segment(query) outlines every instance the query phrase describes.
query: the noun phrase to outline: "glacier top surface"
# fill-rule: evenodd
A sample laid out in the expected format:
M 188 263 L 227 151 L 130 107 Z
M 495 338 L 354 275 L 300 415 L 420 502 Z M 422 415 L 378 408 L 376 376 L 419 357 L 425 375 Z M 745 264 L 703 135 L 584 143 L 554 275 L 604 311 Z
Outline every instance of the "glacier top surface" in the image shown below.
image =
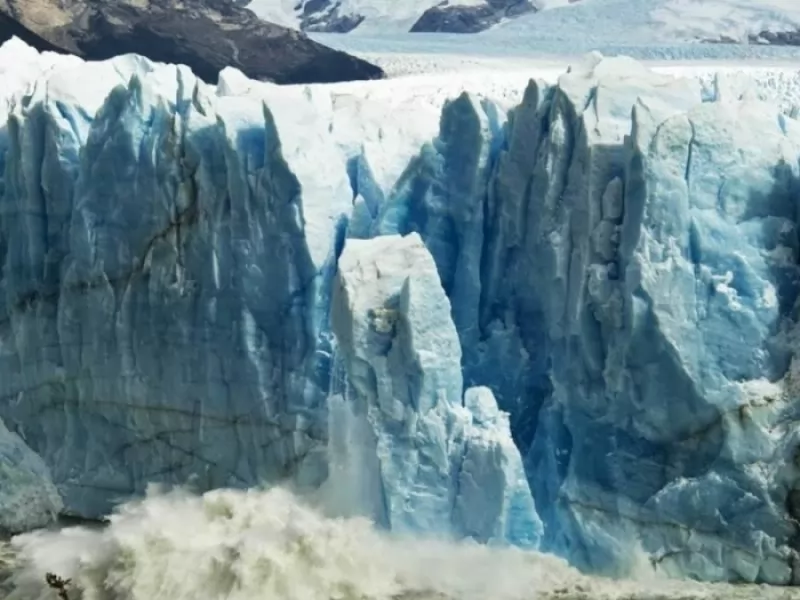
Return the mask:
M 217 93 L 223 96 L 256 96 L 275 102 L 282 98 L 288 99 L 310 87 L 334 98 L 332 109 L 337 113 L 350 113 L 351 132 L 342 130 L 337 138 L 361 139 L 372 123 L 381 122 L 387 127 L 404 129 L 398 137 L 417 146 L 437 127 L 441 108 L 447 100 L 465 91 L 498 102 L 505 110 L 519 104 L 526 84 L 531 78 L 552 83 L 571 65 L 582 60 L 575 52 L 554 56 L 514 53 L 514 43 L 506 44 L 505 55 L 493 53 L 496 47 L 472 36 L 416 35 L 377 38 L 324 34 L 313 34 L 323 42 L 366 57 L 386 69 L 389 79 L 363 82 L 349 82 L 311 86 L 279 86 L 250 80 L 234 69 L 224 70 Z M 112 85 L 127 83 L 136 70 L 164 74 L 164 85 L 174 85 L 170 71 L 135 55 L 126 55 L 113 60 L 94 63 L 90 68 L 91 76 L 77 83 L 74 76 L 88 67 L 77 57 L 38 52 L 14 37 L 0 47 L 0 77 L 4 82 L 0 102 L 7 103 L 12 96 L 18 96 L 39 78 L 47 77 L 50 90 L 57 89 L 60 97 L 70 97 L 90 112 L 100 107 Z M 751 77 L 767 98 L 800 103 L 800 49 L 761 48 L 764 54 L 742 59 L 711 52 L 706 59 L 671 60 L 656 54 L 644 63 L 656 72 L 695 78 L 708 83 L 717 73 Z M 387 123 L 387 113 L 414 115 L 414 119 L 396 119 Z M 705 46 L 712 50 L 722 46 Z
M 392 33 L 349 35 L 325 33 L 310 33 L 311 37 L 323 44 L 358 56 L 387 54 L 398 55 L 434 55 L 455 56 L 463 58 L 490 57 L 513 63 L 535 59 L 556 60 L 574 59 L 591 51 L 598 51 L 607 56 L 626 55 L 642 61 L 729 61 L 733 62 L 773 60 L 797 62 L 800 58 L 800 47 L 784 45 L 700 43 L 668 39 L 655 35 L 647 37 L 645 32 L 629 37 L 617 28 L 618 36 L 597 37 L 588 35 L 582 37 L 578 28 L 574 37 L 564 36 L 558 37 L 557 29 L 550 37 L 523 31 L 504 34 L 501 30 L 472 35 L 436 33 Z

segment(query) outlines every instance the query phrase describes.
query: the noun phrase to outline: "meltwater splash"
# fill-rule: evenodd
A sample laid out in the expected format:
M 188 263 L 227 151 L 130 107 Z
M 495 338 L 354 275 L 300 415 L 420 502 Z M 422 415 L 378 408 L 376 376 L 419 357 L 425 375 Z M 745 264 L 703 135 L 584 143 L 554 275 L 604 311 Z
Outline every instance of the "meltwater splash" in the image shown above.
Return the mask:
M 474 544 L 392 537 L 373 528 L 368 520 L 327 518 L 283 489 L 238 491 L 221 489 L 198 496 L 183 490 L 164 492 L 152 487 L 144 499 L 120 506 L 104 528 L 73 527 L 56 531 L 39 531 L 15 537 L 0 553 L 0 563 L 7 566 L 7 589 L 0 592 L 8 600 L 53 600 L 54 594 L 43 581 L 47 571 L 72 580 L 70 600 L 426 600 L 620 599 L 735 598 L 772 597 L 771 589 L 659 581 L 617 582 L 583 576 L 558 558 L 534 552 Z M 789 598 L 787 590 L 774 589 L 774 597 Z
M 198 497 L 184 490 L 161 493 L 152 489 L 145 499 L 122 506 L 103 530 L 78 527 L 57 531 L 40 531 L 15 537 L 9 546 L 15 563 L 10 600 L 45 600 L 54 597 L 44 583 L 44 573 L 51 572 L 72 580 L 76 597 L 80 590 L 83 599 L 147 600 L 276 599 L 296 600 L 434 598 L 489 598 L 500 600 L 525 597 L 542 585 L 550 586 L 573 571 L 558 559 L 518 551 L 434 541 L 414 541 L 388 537 L 374 529 L 366 519 L 327 519 L 282 488 L 265 491 L 217 490 Z

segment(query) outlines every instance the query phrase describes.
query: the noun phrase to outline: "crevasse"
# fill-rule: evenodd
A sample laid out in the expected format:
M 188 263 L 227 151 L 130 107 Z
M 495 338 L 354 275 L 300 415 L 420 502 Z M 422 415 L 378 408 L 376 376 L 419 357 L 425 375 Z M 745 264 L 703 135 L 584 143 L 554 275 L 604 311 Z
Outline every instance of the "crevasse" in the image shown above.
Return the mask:
M 387 528 L 535 547 L 560 554 L 582 568 L 624 574 L 643 552 L 666 573 L 709 579 L 796 583 L 800 510 L 795 333 L 798 268 L 797 208 L 800 123 L 776 103 L 761 101 L 744 81 L 720 78 L 711 86 L 651 72 L 632 60 L 591 55 L 552 84 L 531 81 L 517 107 L 466 93 L 441 105 L 421 98 L 404 104 L 380 86 L 283 88 L 249 82 L 235 71 L 224 71 L 217 89 L 202 84 L 186 68 L 153 64 L 130 55 L 94 65 L 71 60 L 12 73 L 9 56 L 25 50 L 14 40 L 0 50 L 4 82 L 0 139 L 0 417 L 8 428 L 10 469 L 0 471 L 3 493 L 19 475 L 39 484 L 37 515 L 15 527 L 41 523 L 60 510 L 92 518 L 156 480 L 214 488 L 289 481 L 300 489 L 323 489 L 332 510 L 366 514 Z

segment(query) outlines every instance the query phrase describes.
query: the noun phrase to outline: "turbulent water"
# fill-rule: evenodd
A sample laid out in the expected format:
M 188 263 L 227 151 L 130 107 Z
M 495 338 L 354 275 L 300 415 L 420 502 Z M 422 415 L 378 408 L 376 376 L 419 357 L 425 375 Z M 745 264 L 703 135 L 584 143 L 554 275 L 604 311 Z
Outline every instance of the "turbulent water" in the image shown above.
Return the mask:
M 70 600 L 402 600 L 468 600 L 567 599 L 800 598 L 800 594 L 775 588 L 682 583 L 657 579 L 643 564 L 640 581 L 617 582 L 583 576 L 555 557 L 518 550 L 452 542 L 391 537 L 374 529 L 367 520 L 328 518 L 283 489 L 239 491 L 219 490 L 199 496 L 183 490 L 161 492 L 154 489 L 145 499 L 120 506 L 105 528 L 72 527 L 56 531 L 40 531 L 18 536 L 3 548 L 6 578 L 4 596 L 9 600 L 55 600 L 56 595 L 43 581 L 47 571 L 72 579 Z

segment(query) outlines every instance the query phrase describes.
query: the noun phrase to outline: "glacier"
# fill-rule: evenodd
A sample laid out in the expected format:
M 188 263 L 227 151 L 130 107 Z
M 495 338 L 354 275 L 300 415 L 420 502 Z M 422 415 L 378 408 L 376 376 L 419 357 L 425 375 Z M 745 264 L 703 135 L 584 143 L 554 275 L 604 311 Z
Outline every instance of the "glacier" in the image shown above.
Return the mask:
M 655 72 L 630 59 L 590 55 L 553 81 L 532 79 L 514 99 L 483 93 L 397 93 L 398 82 L 284 88 L 248 80 L 230 68 L 212 88 L 183 68 L 125 55 L 99 64 L 36 53 L 14 39 L 0 49 L 0 414 L 0 447 L 37 496 L 36 513 L 4 515 L 24 529 L 56 512 L 97 519 L 154 483 L 191 484 L 200 489 L 245 488 L 279 482 L 323 498 L 331 511 L 365 515 L 395 532 L 462 537 L 553 552 L 586 570 L 624 576 L 645 556 L 660 573 L 701 579 L 787 584 L 800 582 L 800 477 L 796 335 L 799 264 L 800 125 L 796 105 L 765 96 L 750 79 L 719 75 L 707 81 Z M 1 510 L 11 480 L 2 470 Z
M 405 236 L 389 235 L 346 243 L 338 264 L 338 273 L 331 306 L 331 322 L 346 368 L 344 395 L 330 399 L 330 477 L 336 488 L 350 492 L 336 499 L 340 504 L 339 513 L 365 514 L 392 531 L 447 535 L 453 531 L 480 541 L 508 541 L 523 547 L 537 548 L 542 531 L 520 455 L 511 437 L 507 415 L 500 412 L 491 389 L 482 386 L 463 390 L 460 342 L 436 263 L 417 232 Z

